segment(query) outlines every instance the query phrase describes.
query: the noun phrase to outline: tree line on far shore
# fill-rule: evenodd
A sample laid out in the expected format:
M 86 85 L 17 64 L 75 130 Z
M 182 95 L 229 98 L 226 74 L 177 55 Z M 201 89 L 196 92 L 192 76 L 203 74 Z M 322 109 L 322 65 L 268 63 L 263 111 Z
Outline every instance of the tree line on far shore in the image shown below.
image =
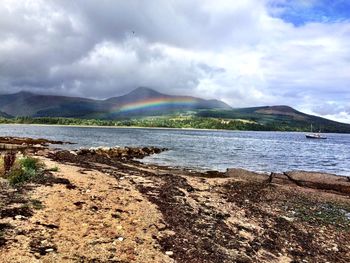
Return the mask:
M 141 118 L 118 120 L 85 119 L 56 117 L 40 117 L 36 118 L 30 117 L 19 117 L 10 119 L 4 118 L 0 118 L 0 124 L 35 124 L 58 125 L 67 125 L 98 126 L 137 127 L 182 128 L 207 129 L 238 130 L 261 131 L 308 131 L 308 127 L 300 125 L 301 126 L 292 126 L 287 123 L 277 123 L 262 124 L 253 122 L 238 120 L 231 120 L 216 118 L 207 118 L 191 116 L 193 117 L 179 118 L 163 117 Z

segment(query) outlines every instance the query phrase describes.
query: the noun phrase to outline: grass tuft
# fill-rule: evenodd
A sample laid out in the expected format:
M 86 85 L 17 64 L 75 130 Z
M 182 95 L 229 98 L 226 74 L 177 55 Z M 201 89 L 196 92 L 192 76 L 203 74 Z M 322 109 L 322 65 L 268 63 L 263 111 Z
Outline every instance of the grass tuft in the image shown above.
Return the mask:
M 21 166 L 24 170 L 26 170 L 31 171 L 29 170 L 36 171 L 44 168 L 44 165 L 39 159 L 31 157 L 27 157 L 20 159 L 19 162 Z
M 40 160 L 32 157 L 25 157 L 21 159 L 20 159 L 12 168 L 7 175 L 7 178 L 12 186 L 21 184 L 25 182 L 30 181 L 41 175 L 43 173 L 44 165 Z

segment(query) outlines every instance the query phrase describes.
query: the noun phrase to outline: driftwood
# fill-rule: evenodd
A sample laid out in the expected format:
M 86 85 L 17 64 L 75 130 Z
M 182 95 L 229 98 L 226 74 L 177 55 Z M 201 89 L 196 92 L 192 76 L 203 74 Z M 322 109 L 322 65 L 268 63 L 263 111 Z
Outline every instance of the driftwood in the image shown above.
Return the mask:
M 273 172 L 271 172 L 268 179 L 267 178 L 267 183 L 272 183 L 273 178 L 275 175 L 275 173 Z
M 298 186 L 303 186 L 303 184 L 297 180 L 296 180 L 289 175 L 288 173 L 284 172 L 283 171 L 283 175 L 287 177 L 287 179 Z M 271 172 L 267 180 L 267 183 L 272 183 L 274 177 L 277 177 L 279 174 L 272 172 Z
M 295 186 L 300 187 L 320 190 L 328 192 L 338 193 L 338 194 L 350 196 L 350 177 L 333 175 L 331 174 L 313 172 L 299 171 L 295 171 L 280 173 L 272 172 L 268 174 L 257 173 L 249 171 L 242 169 L 236 169 L 228 169 L 226 173 L 227 177 L 238 178 L 236 179 L 243 180 L 253 182 L 258 182 L 266 184 L 282 185 Z

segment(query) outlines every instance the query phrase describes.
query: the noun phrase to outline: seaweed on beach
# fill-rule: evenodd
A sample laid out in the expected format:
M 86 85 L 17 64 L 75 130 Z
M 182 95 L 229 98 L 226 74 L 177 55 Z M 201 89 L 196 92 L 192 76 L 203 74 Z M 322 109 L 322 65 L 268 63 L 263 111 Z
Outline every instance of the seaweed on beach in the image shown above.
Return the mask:
M 149 200 L 157 205 L 163 216 L 165 223 L 169 229 L 177 234 L 163 237 L 158 240 L 164 251 L 170 250 L 174 252 L 174 258 L 179 262 L 238 262 L 239 255 L 228 253 L 228 250 L 234 250 L 239 247 L 238 240 L 234 239 L 235 233 L 226 224 L 224 220 L 230 215 L 223 214 L 210 207 L 201 204 L 197 209 L 193 208 L 186 200 L 186 192 L 193 192 L 193 187 L 187 183 L 185 178 L 171 174 L 167 174 L 157 178 L 156 187 L 146 187 L 141 185 L 137 186 L 140 192 L 147 196 Z
M 300 261 L 304 259 L 322 258 L 332 262 L 346 262 L 345 258 L 346 244 L 350 242 L 349 228 L 350 222 L 345 216 L 344 210 L 344 206 L 329 203 L 314 199 L 302 193 L 284 189 L 262 182 L 245 182 L 238 181 L 226 183 L 224 187 L 227 201 L 233 203 L 240 208 L 244 210 L 247 218 L 259 223 L 263 230 L 250 242 L 250 246 L 255 252 L 262 248 L 276 255 L 282 251 L 286 251 L 294 260 Z M 331 236 L 337 236 L 337 248 L 332 250 L 326 249 L 330 245 L 323 239 L 324 234 L 319 232 L 321 226 Z

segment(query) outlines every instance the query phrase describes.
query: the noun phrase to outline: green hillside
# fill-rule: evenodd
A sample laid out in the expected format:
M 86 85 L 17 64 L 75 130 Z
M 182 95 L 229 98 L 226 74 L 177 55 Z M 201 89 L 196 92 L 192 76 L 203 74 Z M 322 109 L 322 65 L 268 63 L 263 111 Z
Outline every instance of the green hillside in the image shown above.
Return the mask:
M 305 114 L 287 106 L 267 106 L 265 107 L 244 108 L 229 110 L 209 110 L 199 111 L 196 116 L 204 118 L 212 118 L 235 119 L 247 120 L 264 126 L 268 130 L 279 130 L 302 131 L 310 131 L 312 125 L 315 131 L 320 131 L 330 133 L 334 132 L 339 133 L 350 133 L 350 124 L 341 123 L 316 116 Z

